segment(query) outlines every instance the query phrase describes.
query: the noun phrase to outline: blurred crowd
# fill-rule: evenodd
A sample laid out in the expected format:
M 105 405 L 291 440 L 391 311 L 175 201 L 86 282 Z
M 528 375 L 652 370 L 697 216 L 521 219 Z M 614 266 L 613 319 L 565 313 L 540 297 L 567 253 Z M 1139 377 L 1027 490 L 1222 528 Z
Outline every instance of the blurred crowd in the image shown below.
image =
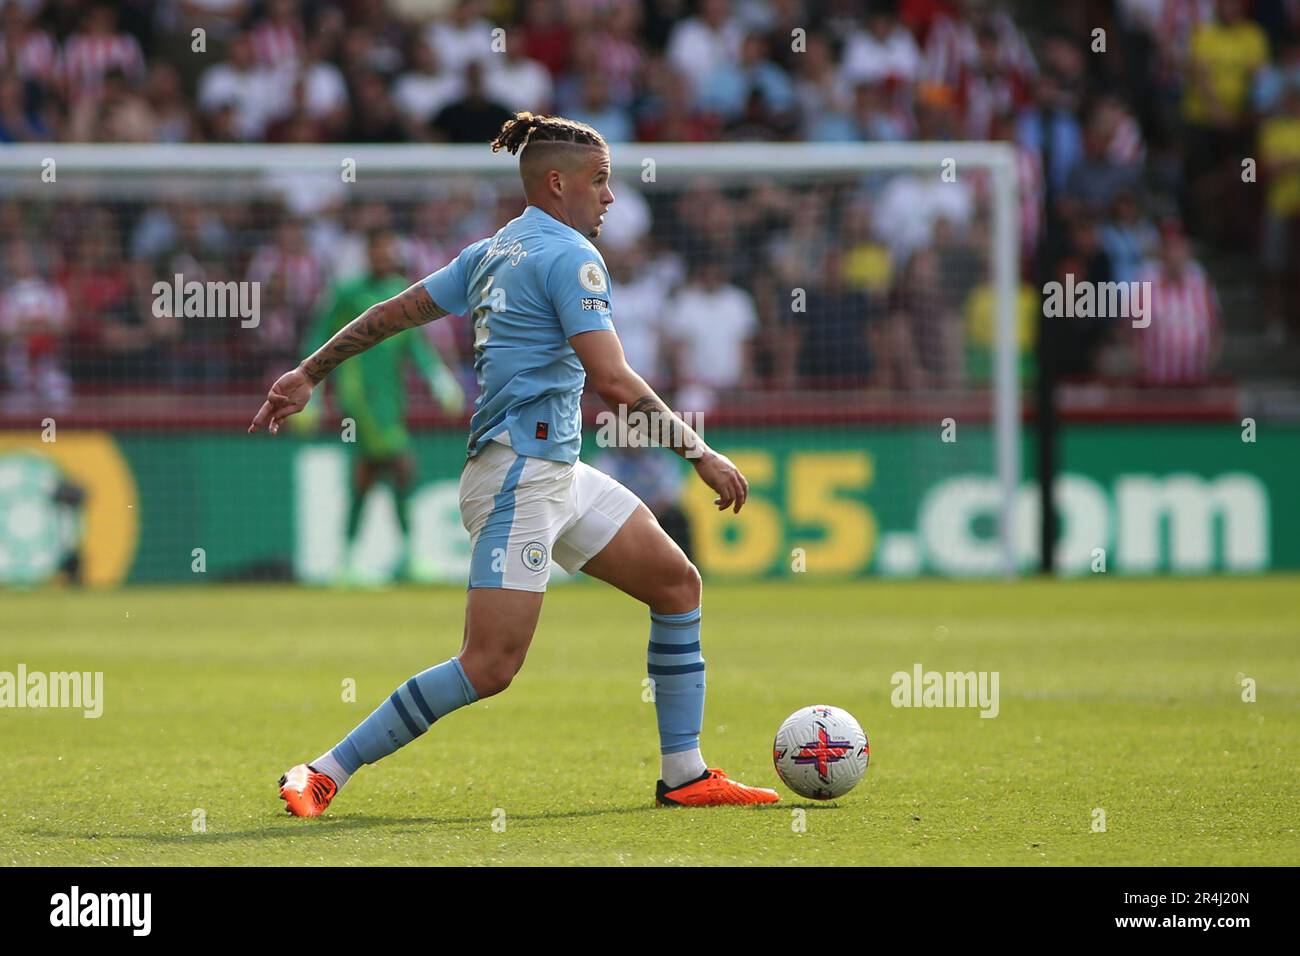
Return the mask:
M 1224 329 L 1214 284 L 1193 252 L 1258 251 L 1269 335 L 1281 342 L 1300 325 L 1300 4 L 1284 0 L 1090 0 L 1052 5 L 994 0 L 210 0 L 8 1 L 0 10 L 0 142 L 289 143 L 487 142 L 515 109 L 557 113 L 592 124 L 615 146 L 625 142 L 1002 140 L 1016 147 L 1022 280 L 1018 301 L 1022 370 L 1032 375 L 1043 288 L 1051 280 L 1152 282 L 1152 325 L 1135 331 L 1126 317 L 1067 317 L 1052 330 L 1063 375 L 1128 377 L 1163 385 L 1196 385 L 1211 378 Z M 993 318 L 987 181 L 963 169 L 955 175 L 871 175 L 848 182 L 693 180 L 675 189 L 641 191 L 638 183 L 615 183 L 616 210 L 601 244 L 615 281 L 615 319 L 635 364 L 703 409 L 719 391 L 736 388 L 948 388 L 988 377 Z M 474 189 L 412 204 L 343 198 L 336 202 L 179 200 L 44 203 L 0 197 L 0 379 L 7 391 L 66 397 L 76 382 L 247 383 L 294 356 L 324 289 L 362 267 L 365 235 L 380 226 L 402 235 L 410 278 L 420 278 L 521 210 L 514 187 L 498 196 Z M 152 285 L 179 272 L 187 278 L 260 282 L 262 316 L 256 336 L 158 314 Z M 472 350 L 462 327 L 437 322 L 438 348 L 472 384 Z

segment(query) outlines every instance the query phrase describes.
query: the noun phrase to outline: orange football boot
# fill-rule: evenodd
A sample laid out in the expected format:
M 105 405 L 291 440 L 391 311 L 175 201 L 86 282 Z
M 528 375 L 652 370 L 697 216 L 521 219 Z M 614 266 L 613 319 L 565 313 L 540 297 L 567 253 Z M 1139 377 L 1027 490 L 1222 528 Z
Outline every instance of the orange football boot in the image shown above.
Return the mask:
M 337 784 L 328 775 L 318 772 L 308 764 L 301 764 L 294 767 L 279 779 L 280 797 L 286 804 L 286 811 L 292 815 L 302 817 L 317 817 L 326 809 L 338 790 Z
M 672 789 L 668 788 L 663 780 L 658 781 L 656 791 L 656 804 L 660 806 L 706 806 L 764 804 L 776 803 L 781 798 L 775 790 L 744 785 L 728 778 L 722 770 L 711 767 L 700 777 Z

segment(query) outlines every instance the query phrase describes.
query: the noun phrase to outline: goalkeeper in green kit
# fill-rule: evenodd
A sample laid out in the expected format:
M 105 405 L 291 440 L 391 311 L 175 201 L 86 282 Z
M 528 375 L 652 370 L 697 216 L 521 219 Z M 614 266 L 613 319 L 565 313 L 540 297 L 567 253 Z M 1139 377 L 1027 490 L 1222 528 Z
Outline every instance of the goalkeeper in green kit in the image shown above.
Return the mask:
M 348 555 L 344 583 L 357 583 L 373 578 L 357 565 L 354 549 L 366 498 L 373 485 L 384 480 L 391 486 L 405 549 L 402 576 L 408 580 L 429 580 L 432 572 L 416 553 L 411 536 L 409 504 L 416 473 L 406 421 L 404 374 L 408 363 L 414 363 L 442 408 L 454 414 L 464 407 L 464 393 L 421 329 L 412 329 L 389 338 L 346 362 L 333 376 L 337 406 L 342 416 L 355 422 L 355 453 L 352 472 L 352 493 L 347 522 Z M 402 268 L 399 236 L 389 229 L 376 229 L 367 236 L 368 272 L 362 277 L 337 283 L 325 296 L 325 306 L 310 333 L 305 351 L 309 354 L 369 307 L 402 293 L 410 284 Z

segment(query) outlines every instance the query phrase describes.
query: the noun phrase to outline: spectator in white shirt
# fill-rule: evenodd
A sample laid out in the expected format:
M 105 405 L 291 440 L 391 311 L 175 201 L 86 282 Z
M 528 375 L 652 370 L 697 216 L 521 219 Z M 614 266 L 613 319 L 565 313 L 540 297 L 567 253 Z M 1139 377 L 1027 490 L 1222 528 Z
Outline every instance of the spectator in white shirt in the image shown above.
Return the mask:
M 334 41 L 332 37 L 316 32 L 307 39 L 305 55 L 298 69 L 298 82 L 300 86 L 301 108 L 321 129 L 326 138 L 334 138 L 341 134 L 347 123 L 350 107 L 347 86 L 341 72 L 328 58 L 327 50 Z
M 902 174 L 893 177 L 880 195 L 875 212 L 876 233 L 887 238 L 895 261 L 906 261 L 914 251 L 930 242 L 936 221 L 941 218 L 948 220 L 960 231 L 964 231 L 971 221 L 974 210 L 974 197 L 969 185 L 959 178 L 956 182 L 943 182 L 938 175 L 929 176 Z
M 752 383 L 751 345 L 759 325 L 754 303 L 749 293 L 727 281 L 726 265 L 717 253 L 702 249 L 692 260 L 687 284 L 673 297 L 667 308 L 667 328 L 674 345 L 674 355 L 682 402 L 692 410 L 703 412 L 712 409 L 714 392 L 748 386 Z
M 648 250 L 645 243 L 639 241 L 624 247 L 609 247 L 603 242 L 602 247 L 611 279 L 611 298 L 615 328 L 630 366 L 637 370 L 656 391 L 669 385 L 667 332 L 666 332 L 668 288 L 647 260 Z
M 709 74 L 721 66 L 738 63 L 744 32 L 743 27 L 731 14 L 729 0 L 703 0 L 698 15 L 678 22 L 670 35 L 666 52 L 667 59 L 671 66 L 689 78 L 693 89 L 698 90 Z
M 284 70 L 277 70 L 256 65 L 249 35 L 241 32 L 231 39 L 227 61 L 210 67 L 202 73 L 199 84 L 198 101 L 203 114 L 215 114 L 228 107 L 234 109 L 234 134 L 244 141 L 261 140 L 269 123 L 286 116 L 291 109 L 292 75 Z
M 433 49 L 440 67 L 452 76 L 462 76 L 468 64 L 475 60 L 490 70 L 495 55 L 492 48 L 494 25 L 481 15 L 482 5 L 480 0 L 459 0 L 449 19 L 436 21 L 427 28 L 426 39 Z
M 921 64 L 921 54 L 911 33 L 887 10 L 877 7 L 867 17 L 865 30 L 856 31 L 848 38 L 841 64 L 842 75 L 850 84 L 875 83 L 891 79 L 900 80 L 910 83 L 917 79 Z
M 550 113 L 552 109 L 553 84 L 549 71 L 540 63 L 525 56 L 523 50 L 523 37 L 516 33 L 502 39 L 506 46 L 503 52 L 493 54 L 485 80 L 485 87 L 489 97 L 515 111 L 525 110 L 536 113 Z
M 460 76 L 443 69 L 434 49 L 424 38 L 415 37 L 409 47 L 411 68 L 398 78 L 394 86 L 393 97 L 408 125 L 421 128 L 427 125 L 440 110 L 463 95 L 463 81 Z

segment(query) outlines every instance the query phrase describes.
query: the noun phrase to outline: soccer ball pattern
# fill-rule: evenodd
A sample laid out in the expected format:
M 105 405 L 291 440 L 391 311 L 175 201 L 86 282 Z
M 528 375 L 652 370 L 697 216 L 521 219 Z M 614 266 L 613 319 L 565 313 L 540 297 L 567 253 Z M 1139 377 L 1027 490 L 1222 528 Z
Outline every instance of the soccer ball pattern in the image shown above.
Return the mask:
M 801 796 L 821 800 L 832 799 L 846 794 L 863 778 L 869 762 L 869 742 L 859 724 L 846 710 L 826 705 L 814 705 L 797 711 L 785 720 L 776 734 L 773 750 L 774 767 L 784 784 Z

